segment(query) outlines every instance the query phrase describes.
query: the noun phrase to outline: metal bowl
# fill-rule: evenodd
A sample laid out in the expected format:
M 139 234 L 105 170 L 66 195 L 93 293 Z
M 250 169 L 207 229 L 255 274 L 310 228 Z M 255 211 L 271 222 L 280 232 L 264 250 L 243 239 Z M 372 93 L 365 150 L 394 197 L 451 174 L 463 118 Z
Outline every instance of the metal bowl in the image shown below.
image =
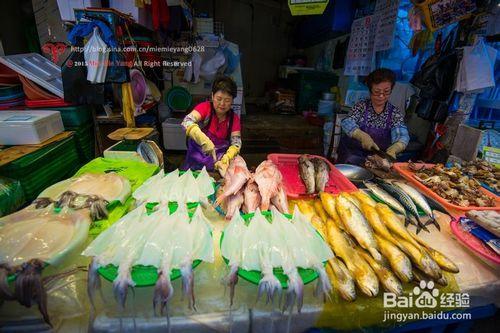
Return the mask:
M 354 182 L 359 182 L 368 181 L 374 178 L 374 174 L 370 171 L 362 167 L 354 165 L 348 164 L 336 164 L 335 167 L 345 176 L 350 180 Z

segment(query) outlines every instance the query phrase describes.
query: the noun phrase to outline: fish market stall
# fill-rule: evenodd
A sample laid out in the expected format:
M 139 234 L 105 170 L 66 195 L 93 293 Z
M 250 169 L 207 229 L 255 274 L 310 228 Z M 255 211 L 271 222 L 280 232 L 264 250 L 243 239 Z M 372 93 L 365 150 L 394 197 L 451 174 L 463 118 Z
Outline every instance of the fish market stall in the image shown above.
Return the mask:
M 249 332 L 384 331 L 397 332 L 493 330 L 500 318 L 500 136 L 498 132 L 500 7 L 492 0 L 248 1 L 139 0 L 104 1 L 0 0 L 0 278 L 0 332 Z
M 98 332 L 116 331 L 210 331 L 279 331 L 300 332 L 312 327 L 355 329 L 370 327 L 389 328 L 398 324 L 396 319 L 388 317 L 391 308 L 384 304 L 384 293 L 406 297 L 425 281 L 430 281 L 440 295 L 468 295 L 464 304 L 439 304 L 431 311 L 467 311 L 499 302 L 498 268 L 480 259 L 455 239 L 450 215 L 435 210 L 427 211 L 425 204 L 400 181 L 399 188 L 406 191 L 389 194 L 398 183 L 379 180 L 360 190 L 330 164 L 318 157 L 305 155 L 281 156 L 272 155 L 253 172 L 249 171 L 244 160 L 239 157 L 232 162 L 220 186 L 207 172 L 159 172 L 145 180 L 135 181 L 131 191 L 124 187 L 119 177 L 99 193 L 89 192 L 87 170 L 119 170 L 123 176 L 128 162 L 95 159 L 76 174 L 84 176 L 49 188 L 34 203 L 34 211 L 50 209 L 56 203 L 63 210 L 92 215 L 94 235 L 79 243 L 78 251 L 59 252 L 60 260 L 40 271 L 47 298 L 41 310 L 46 322 L 61 331 L 89 327 Z M 6 329 L 17 327 L 47 327 L 36 309 L 28 309 L 10 300 L 0 313 Z M 99 224 L 100 200 L 88 201 L 88 196 L 101 195 L 102 200 L 111 201 L 113 192 L 131 205 L 121 216 L 106 224 Z M 422 309 L 411 305 L 401 311 L 409 315 Z M 146 165 L 138 164 L 128 170 L 129 175 Z M 414 200 L 419 203 L 415 213 L 408 209 Z M 408 202 L 401 202 L 397 194 L 411 196 Z M 6 229 L 2 228 L 2 241 L 9 238 Z M 5 289 L 16 293 L 17 285 Z M 112 172 L 101 177 L 114 177 Z

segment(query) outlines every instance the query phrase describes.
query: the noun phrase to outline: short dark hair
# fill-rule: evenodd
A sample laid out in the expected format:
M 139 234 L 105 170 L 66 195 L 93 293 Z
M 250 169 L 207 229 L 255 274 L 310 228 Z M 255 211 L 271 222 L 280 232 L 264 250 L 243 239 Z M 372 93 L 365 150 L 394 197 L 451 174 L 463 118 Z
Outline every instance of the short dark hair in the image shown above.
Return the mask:
M 217 77 L 213 83 L 212 88 L 212 93 L 214 94 L 220 91 L 224 92 L 230 95 L 234 98 L 236 98 L 237 94 L 237 86 L 233 79 L 227 76 L 219 76 L 221 77 Z
M 371 92 L 372 85 L 381 83 L 382 82 L 389 82 L 391 83 L 391 87 L 394 87 L 396 78 L 395 74 L 392 70 L 385 68 L 380 68 L 371 72 L 365 79 L 365 83 Z

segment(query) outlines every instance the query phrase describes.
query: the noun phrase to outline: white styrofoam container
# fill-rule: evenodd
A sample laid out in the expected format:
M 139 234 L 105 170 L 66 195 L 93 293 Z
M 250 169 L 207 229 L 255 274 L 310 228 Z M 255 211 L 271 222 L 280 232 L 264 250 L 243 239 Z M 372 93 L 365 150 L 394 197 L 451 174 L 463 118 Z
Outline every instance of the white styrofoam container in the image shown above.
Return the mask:
M 183 119 L 169 118 L 162 123 L 163 135 L 163 140 L 165 149 L 172 150 L 187 150 L 186 141 L 186 134 L 184 129 L 181 124 L 182 120 Z
M 19 111 L 0 111 L 0 145 L 15 145 L 38 144 L 64 131 L 61 115 L 59 111 L 38 110 L 34 111 L 30 110 L 23 110 Z

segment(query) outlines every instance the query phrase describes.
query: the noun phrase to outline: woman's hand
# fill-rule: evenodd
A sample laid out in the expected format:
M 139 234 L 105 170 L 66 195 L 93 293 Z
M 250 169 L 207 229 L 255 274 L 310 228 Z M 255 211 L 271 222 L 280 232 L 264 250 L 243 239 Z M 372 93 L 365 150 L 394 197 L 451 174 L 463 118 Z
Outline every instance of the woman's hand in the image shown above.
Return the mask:
M 199 127 L 197 124 L 191 124 L 186 131 L 187 135 L 191 138 L 200 146 L 203 153 L 208 156 L 212 156 L 215 163 L 217 160 L 216 155 L 215 146 L 211 140 L 207 136 Z
M 371 137 L 370 135 L 363 131 L 358 128 L 353 131 L 352 136 L 355 139 L 359 141 L 361 145 L 364 150 L 372 151 L 376 151 L 380 150 L 380 149 Z
M 395 159 L 396 159 L 396 155 L 400 153 L 405 150 L 406 146 L 405 144 L 399 141 L 397 141 L 389 147 L 386 151 L 386 153 Z

